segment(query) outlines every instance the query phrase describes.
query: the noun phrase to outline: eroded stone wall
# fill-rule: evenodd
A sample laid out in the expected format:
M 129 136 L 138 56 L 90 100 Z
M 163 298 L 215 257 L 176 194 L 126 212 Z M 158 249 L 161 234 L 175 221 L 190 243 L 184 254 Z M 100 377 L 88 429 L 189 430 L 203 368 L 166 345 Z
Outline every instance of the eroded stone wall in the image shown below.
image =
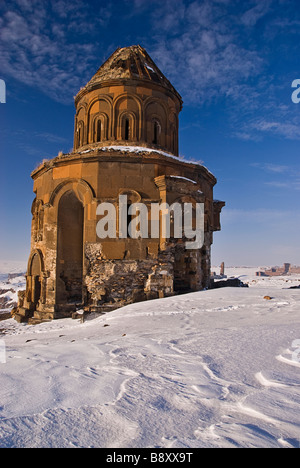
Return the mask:
M 175 294 L 200 290 L 209 287 L 210 269 L 210 249 L 204 245 L 203 250 L 187 250 L 182 243 L 170 243 L 163 251 L 159 251 L 157 256 L 144 259 L 132 260 L 114 260 L 107 258 L 103 252 L 101 243 L 86 243 L 85 248 L 85 268 L 87 272 L 84 282 L 86 310 L 99 312 L 113 309 L 131 303 L 170 296 Z
M 85 247 L 85 257 L 87 272 L 85 279 L 85 284 L 88 308 L 90 310 L 95 310 L 108 309 L 135 302 L 167 296 L 173 294 L 173 269 L 174 253 L 171 248 L 159 253 L 158 258 L 149 258 L 141 260 L 115 260 L 107 259 L 103 253 L 101 243 L 88 243 Z

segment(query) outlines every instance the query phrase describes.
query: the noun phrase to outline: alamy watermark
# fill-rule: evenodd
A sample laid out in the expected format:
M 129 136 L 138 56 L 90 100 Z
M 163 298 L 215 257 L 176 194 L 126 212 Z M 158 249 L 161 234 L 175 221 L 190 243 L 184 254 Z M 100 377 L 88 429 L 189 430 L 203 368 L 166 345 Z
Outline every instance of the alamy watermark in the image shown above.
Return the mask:
M 293 103 L 298 104 L 300 103 L 300 79 L 295 79 L 292 83 L 292 88 L 296 88 L 294 92 L 292 94 L 291 98 Z
M 5 341 L 1 339 L 0 340 L 0 364 L 2 363 L 6 363 L 6 350 Z
M 154 239 L 185 238 L 190 240 L 185 242 L 186 249 L 200 249 L 204 243 L 204 203 L 179 203 L 175 202 L 170 207 L 168 203 L 151 203 L 149 209 L 147 205 L 140 203 L 128 203 L 127 195 L 119 195 L 118 214 L 114 204 L 109 202 L 104 202 L 98 205 L 96 214 L 102 217 L 97 224 L 96 228 L 97 236 L 102 239 L 109 238 L 116 238 L 125 239 L 129 237 L 133 239 L 148 238 Z
M 300 363 L 300 339 L 297 339 L 292 342 L 292 346 L 293 350 L 295 347 L 295 351 L 292 354 L 292 361 Z
M 4 80 L 0 79 L 0 103 L 6 103 L 6 85 Z

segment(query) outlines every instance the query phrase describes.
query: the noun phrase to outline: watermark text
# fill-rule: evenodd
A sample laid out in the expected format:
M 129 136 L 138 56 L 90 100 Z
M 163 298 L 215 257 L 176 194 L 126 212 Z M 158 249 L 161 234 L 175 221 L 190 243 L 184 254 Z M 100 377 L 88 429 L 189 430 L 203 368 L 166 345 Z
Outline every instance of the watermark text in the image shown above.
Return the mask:
M 96 214 L 103 217 L 98 222 L 96 228 L 97 236 L 102 239 L 109 238 L 117 238 L 125 239 L 129 237 L 133 239 L 147 238 L 156 239 L 183 238 L 187 239 L 184 246 L 188 249 L 200 249 L 204 243 L 204 203 L 173 203 L 170 207 L 168 203 L 151 203 L 149 207 L 142 203 L 128 203 L 127 195 L 119 195 L 118 214 L 114 204 L 109 202 L 100 203 L 97 208 Z
M 2 363 L 6 363 L 6 350 L 5 341 L 1 339 L 0 340 L 0 364 Z
M 295 339 L 292 344 L 292 348 L 295 349 L 292 354 L 292 361 L 300 363 L 300 339 Z
M 4 80 L 0 79 L 0 103 L 6 103 L 6 85 Z
M 292 94 L 292 102 L 296 104 L 299 104 L 300 102 L 300 79 L 295 79 L 292 83 L 292 88 L 296 88 L 294 92 Z

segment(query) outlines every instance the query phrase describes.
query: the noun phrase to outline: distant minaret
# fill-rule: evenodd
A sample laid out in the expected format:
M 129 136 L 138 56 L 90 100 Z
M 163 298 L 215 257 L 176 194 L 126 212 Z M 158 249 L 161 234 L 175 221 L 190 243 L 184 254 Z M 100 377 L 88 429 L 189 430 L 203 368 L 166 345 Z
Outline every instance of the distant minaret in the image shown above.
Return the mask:
M 220 268 L 220 275 L 223 276 L 224 276 L 225 270 L 225 266 L 224 262 L 222 262 Z

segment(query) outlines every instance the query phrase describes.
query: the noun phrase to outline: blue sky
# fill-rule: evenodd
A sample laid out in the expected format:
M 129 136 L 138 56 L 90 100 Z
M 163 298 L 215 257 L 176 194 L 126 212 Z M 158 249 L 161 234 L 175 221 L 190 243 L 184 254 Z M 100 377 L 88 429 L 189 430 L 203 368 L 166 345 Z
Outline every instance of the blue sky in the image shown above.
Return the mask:
M 68 152 L 73 146 L 74 97 L 116 48 L 139 44 L 143 46 L 181 95 L 184 103 L 180 118 L 179 153 L 188 159 L 200 160 L 218 179 L 214 198 L 227 201 L 222 216 L 222 231 L 214 235 L 212 263 L 218 266 L 223 260 L 228 265 L 273 265 L 285 262 L 300 264 L 299 234 L 300 230 L 300 104 L 292 102 L 292 82 L 300 77 L 300 15 L 299 0 L 163 0 L 68 1 L 64 0 L 7 0 L 0 4 L 0 78 L 6 80 L 7 102 L 0 105 L 0 213 L 1 217 L 0 260 L 27 260 L 30 247 L 31 204 L 34 197 L 30 173 L 43 159 L 56 156 L 59 151 Z

